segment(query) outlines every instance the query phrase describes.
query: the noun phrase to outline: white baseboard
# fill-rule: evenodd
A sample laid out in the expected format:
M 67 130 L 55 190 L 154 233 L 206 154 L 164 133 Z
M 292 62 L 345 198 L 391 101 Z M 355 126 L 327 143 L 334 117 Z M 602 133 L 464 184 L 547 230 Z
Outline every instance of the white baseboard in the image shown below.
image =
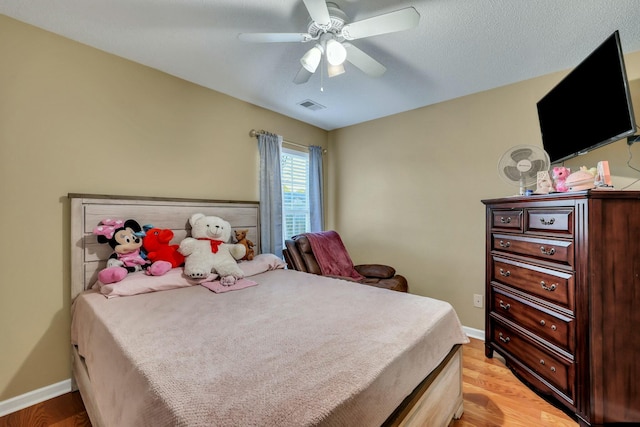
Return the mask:
M 463 325 L 463 329 L 467 336 L 473 338 L 483 341 L 485 340 L 485 332 L 486 331 L 477 329 L 464 326 Z
M 4 401 L 0 401 L 0 417 L 7 415 L 25 408 L 61 395 L 71 392 L 71 378 L 58 383 L 47 386 Z

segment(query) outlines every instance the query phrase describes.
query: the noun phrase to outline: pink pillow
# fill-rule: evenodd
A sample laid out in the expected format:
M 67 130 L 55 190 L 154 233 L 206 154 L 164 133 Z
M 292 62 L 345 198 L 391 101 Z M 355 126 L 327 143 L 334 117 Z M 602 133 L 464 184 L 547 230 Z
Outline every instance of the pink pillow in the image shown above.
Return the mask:
M 148 275 L 144 272 L 138 272 L 129 274 L 120 282 L 109 284 L 104 284 L 98 281 L 93 285 L 93 289 L 98 289 L 100 293 L 109 298 L 120 296 L 128 296 L 146 293 L 173 289 L 191 286 L 206 282 L 211 282 L 217 279 L 217 274 L 210 274 L 206 279 L 192 280 L 183 274 L 184 269 L 181 266 L 170 270 L 165 274 L 161 276 L 152 276 Z M 238 264 L 240 268 L 244 273 L 246 277 L 252 276 L 266 271 L 285 268 L 286 264 L 284 261 L 273 254 L 260 254 L 250 261 L 242 261 Z
M 151 292 L 180 288 L 196 285 L 197 282 L 191 280 L 183 275 L 183 268 L 179 267 L 170 270 L 165 274 L 161 276 L 151 276 L 142 271 L 129 274 L 122 281 L 110 284 L 102 284 L 99 280 L 94 284 L 93 288 L 98 290 L 108 298 L 120 296 L 128 296 Z
M 245 275 L 247 277 L 268 271 L 278 269 L 283 269 L 286 267 L 286 263 L 280 258 L 273 254 L 267 253 L 255 255 L 253 260 L 240 261 L 238 265 Z

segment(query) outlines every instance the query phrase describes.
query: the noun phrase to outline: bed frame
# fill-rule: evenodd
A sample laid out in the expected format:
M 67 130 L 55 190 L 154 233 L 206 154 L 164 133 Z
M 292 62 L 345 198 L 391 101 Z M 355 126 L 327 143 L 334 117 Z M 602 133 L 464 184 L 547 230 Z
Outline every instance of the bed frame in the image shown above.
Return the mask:
M 211 200 L 78 194 L 68 194 L 71 204 L 71 296 L 72 302 L 78 294 L 91 287 L 97 278 L 97 273 L 106 266 L 106 261 L 112 252 L 110 247 L 98 243 L 91 230 L 104 218 L 135 219 L 142 225 L 149 224 L 159 228 L 171 229 L 175 235 L 173 243 L 177 243 L 189 234 L 188 217 L 197 212 L 222 217 L 230 223 L 233 229 L 248 229 L 247 238 L 256 244 L 256 249 L 260 248 L 259 202 L 217 201 Z M 452 418 L 459 419 L 463 411 L 462 382 L 462 345 L 456 345 L 444 360 L 402 403 L 383 425 L 388 426 L 447 426 Z M 93 427 L 106 427 L 97 406 L 87 368 L 76 347 L 72 345 L 72 382 L 74 390 L 79 389 Z

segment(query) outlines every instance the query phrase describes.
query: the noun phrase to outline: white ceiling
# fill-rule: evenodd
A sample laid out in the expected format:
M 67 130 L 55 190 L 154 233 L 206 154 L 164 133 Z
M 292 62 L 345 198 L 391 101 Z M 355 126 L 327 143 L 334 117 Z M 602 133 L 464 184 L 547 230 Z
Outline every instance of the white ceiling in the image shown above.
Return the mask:
M 387 67 L 387 72 L 381 78 L 371 78 L 347 62 L 345 74 L 329 79 L 325 75 L 322 85 L 317 71 L 305 85 L 296 85 L 292 81 L 300 67 L 299 58 L 312 46 L 308 43 L 279 43 L 257 44 L 240 41 L 236 36 L 241 32 L 306 32 L 309 18 L 303 0 L 0 0 L 0 13 L 108 52 L 327 130 L 331 130 L 574 67 L 615 30 L 620 30 L 624 53 L 640 51 L 640 0 L 334 0 L 353 22 L 413 5 L 421 16 L 418 27 L 403 32 L 381 35 L 351 42 Z M 311 112 L 297 104 L 309 99 L 327 108 Z

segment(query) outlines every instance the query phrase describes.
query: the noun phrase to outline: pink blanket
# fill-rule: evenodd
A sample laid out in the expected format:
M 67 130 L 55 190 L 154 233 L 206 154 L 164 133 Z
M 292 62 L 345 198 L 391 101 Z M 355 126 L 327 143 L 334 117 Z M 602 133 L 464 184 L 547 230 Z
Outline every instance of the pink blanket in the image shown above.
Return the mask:
M 84 292 L 74 301 L 71 338 L 86 363 L 96 404 L 106 426 L 187 426 L 191 427 L 236 426 L 278 427 L 283 426 L 379 426 L 438 364 L 455 344 L 468 342 L 451 304 L 425 297 L 339 281 L 291 270 L 277 269 L 250 278 L 260 285 L 240 291 L 211 296 L 211 291 L 199 286 L 149 293 L 137 297 L 108 299 L 96 292 Z
M 308 239 L 316 259 L 323 275 L 328 276 L 336 276 L 347 277 L 359 281 L 364 279 L 364 276 L 360 275 L 355 269 L 352 261 L 338 233 L 334 231 L 323 231 L 325 232 L 307 233 L 304 234 Z

